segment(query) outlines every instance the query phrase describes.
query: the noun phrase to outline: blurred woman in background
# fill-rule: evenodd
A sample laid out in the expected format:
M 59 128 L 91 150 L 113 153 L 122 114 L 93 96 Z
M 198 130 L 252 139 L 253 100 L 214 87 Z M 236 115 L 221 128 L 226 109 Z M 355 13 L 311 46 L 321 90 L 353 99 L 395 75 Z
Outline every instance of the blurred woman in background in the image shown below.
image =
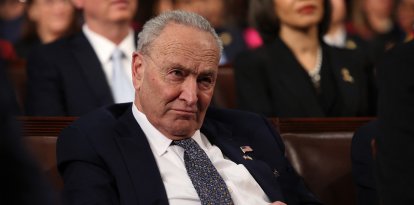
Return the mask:
M 68 35 L 76 31 L 78 27 L 76 20 L 75 9 L 70 0 L 26 0 L 27 7 L 26 8 L 26 21 L 23 30 L 23 38 L 15 46 L 18 56 L 25 59 L 32 47 L 41 44 L 49 43 L 56 40 L 61 37 Z
M 411 41 L 414 37 L 414 32 L 413 34 L 414 28 L 414 0 L 399 0 L 397 1 L 396 12 L 395 17 L 398 24 L 403 32 L 403 36 L 402 38 L 404 42 Z
M 223 43 L 223 53 L 220 60 L 220 65 L 232 64 L 236 56 L 242 51 L 246 50 L 247 46 L 244 38 L 242 29 L 235 24 L 236 19 L 233 19 L 233 13 L 229 11 L 234 2 L 233 0 L 202 0 L 204 1 L 196 0 L 172 0 L 173 9 L 188 11 L 197 13 L 207 19 L 214 28 L 219 36 Z
M 330 0 L 331 2 L 332 9 L 331 22 L 328 30 L 323 39 L 326 44 L 337 47 L 351 49 L 361 49 L 361 47 L 367 47 L 366 43 L 363 39 L 356 35 L 348 32 L 347 25 L 349 8 L 350 6 L 350 0 Z
M 396 43 L 401 42 L 402 31 L 393 18 L 393 10 L 395 6 L 394 0 L 353 0 L 352 2 L 351 21 L 348 26 L 348 29 L 350 33 L 357 35 L 368 43 L 368 51 L 374 64 L 376 64 L 383 56 L 386 50 L 390 48 Z
M 322 39 L 328 28 L 331 14 L 329 0 L 311 0 L 307 1 L 291 0 L 255 0 L 250 2 L 251 16 L 255 25 L 265 41 L 265 45 L 253 51 L 244 53 L 237 58 L 235 64 L 235 71 L 238 105 L 240 109 L 248 110 L 275 117 L 328 117 L 351 116 L 363 116 L 373 114 L 370 110 L 368 79 L 365 68 L 366 64 L 365 59 L 361 58 L 352 50 L 331 47 L 323 43 Z

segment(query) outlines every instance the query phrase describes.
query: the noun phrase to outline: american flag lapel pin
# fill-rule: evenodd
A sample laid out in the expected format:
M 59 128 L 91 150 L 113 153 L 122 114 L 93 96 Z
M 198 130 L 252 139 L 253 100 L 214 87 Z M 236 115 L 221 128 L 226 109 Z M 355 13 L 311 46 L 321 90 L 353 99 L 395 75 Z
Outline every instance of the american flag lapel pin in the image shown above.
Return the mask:
M 240 149 L 241 149 L 243 153 L 252 152 L 253 152 L 253 149 L 249 146 L 241 146 Z
M 243 155 L 243 158 L 246 160 L 253 160 L 253 158 L 247 155 Z

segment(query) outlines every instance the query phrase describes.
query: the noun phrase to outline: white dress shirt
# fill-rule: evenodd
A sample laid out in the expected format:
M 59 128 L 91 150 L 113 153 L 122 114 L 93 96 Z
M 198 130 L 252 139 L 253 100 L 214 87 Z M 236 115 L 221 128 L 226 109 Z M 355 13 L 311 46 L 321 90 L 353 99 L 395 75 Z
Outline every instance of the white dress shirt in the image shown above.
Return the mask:
M 171 145 L 172 140 L 168 138 L 161 133 L 151 124 L 143 113 L 138 110 L 134 104 L 132 107 L 133 114 L 146 136 L 149 142 L 152 151 L 156 160 L 166 191 L 170 205 L 200 205 L 200 200 L 194 187 L 187 173 L 184 162 L 184 149 L 176 145 Z M 236 205 L 253 205 L 270 204 L 269 200 L 267 196 L 245 167 L 241 164 L 237 164 L 226 158 L 218 147 L 210 143 L 206 137 L 198 129 L 192 137 L 206 153 L 225 182 L 231 194 L 233 201 Z
M 343 27 L 342 27 L 333 35 L 325 35 L 323 38 L 324 42 L 329 45 L 332 46 L 336 47 L 343 48 L 346 46 L 346 29 Z
M 135 50 L 134 33 L 132 29 L 130 30 L 128 34 L 119 45 L 117 45 L 103 36 L 93 31 L 84 23 L 82 29 L 86 37 L 91 44 L 101 64 L 106 77 L 108 83 L 111 88 L 112 86 L 112 81 L 113 67 L 111 58 L 112 54 L 116 47 L 122 51 L 125 57 L 122 59 L 122 63 L 125 73 L 130 81 L 132 86 L 132 69 L 131 71 L 132 54 Z

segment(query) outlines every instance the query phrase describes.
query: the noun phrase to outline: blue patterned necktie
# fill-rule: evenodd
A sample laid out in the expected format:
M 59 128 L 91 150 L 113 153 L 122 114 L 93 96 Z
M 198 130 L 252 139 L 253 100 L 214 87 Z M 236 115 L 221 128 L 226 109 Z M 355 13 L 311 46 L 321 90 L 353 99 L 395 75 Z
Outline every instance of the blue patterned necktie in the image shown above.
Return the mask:
M 113 72 L 112 75 L 112 92 L 114 97 L 114 101 L 117 103 L 131 102 L 134 98 L 134 89 L 132 85 L 132 79 L 129 79 L 126 74 L 123 68 L 122 61 L 123 55 L 122 51 L 117 48 L 116 47 L 112 55 Z
M 172 143 L 179 146 L 184 149 L 184 160 L 186 169 L 189 176 L 194 186 L 203 205 L 214 205 L 212 204 L 229 205 L 234 204 L 232 200 L 231 196 L 224 181 L 210 160 L 207 155 L 193 139 L 189 138 L 183 140 L 175 141 Z

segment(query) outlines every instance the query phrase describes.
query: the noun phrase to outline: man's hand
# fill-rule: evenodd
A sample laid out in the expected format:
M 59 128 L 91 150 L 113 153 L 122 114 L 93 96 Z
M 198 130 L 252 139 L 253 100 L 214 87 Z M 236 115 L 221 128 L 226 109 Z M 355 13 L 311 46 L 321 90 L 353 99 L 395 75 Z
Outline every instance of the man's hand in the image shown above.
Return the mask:
M 269 205 L 288 205 L 286 203 L 279 201 L 275 201 L 277 202 L 273 202 L 272 204 Z

